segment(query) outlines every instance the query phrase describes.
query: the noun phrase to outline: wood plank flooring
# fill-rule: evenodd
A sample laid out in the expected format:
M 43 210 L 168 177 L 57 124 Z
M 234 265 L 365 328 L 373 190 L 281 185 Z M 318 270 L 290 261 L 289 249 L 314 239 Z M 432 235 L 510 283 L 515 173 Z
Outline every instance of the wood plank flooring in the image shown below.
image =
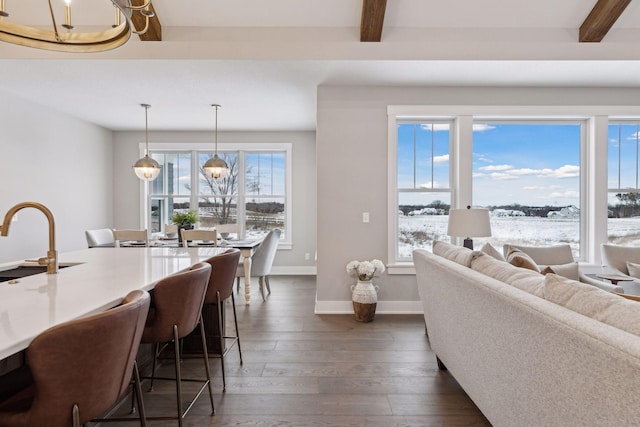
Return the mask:
M 211 417 L 209 400 L 206 393 L 201 396 L 184 421 L 187 426 L 308 427 L 491 426 L 451 375 L 438 370 L 424 330 L 423 316 L 419 315 L 377 315 L 372 323 L 357 323 L 352 315 L 314 315 L 315 276 L 283 276 L 271 278 L 272 295 L 263 303 L 257 289 L 253 290 L 251 306 L 245 306 L 243 296 L 236 297 L 244 364 L 240 365 L 236 347 L 226 357 L 227 391 L 223 394 L 219 359 L 212 358 L 216 414 Z M 175 414 L 175 387 L 173 383 L 157 382 L 152 392 L 144 394 L 148 415 Z M 182 362 L 183 376 L 199 377 L 204 375 L 202 359 L 187 359 Z M 177 422 L 155 421 L 150 426 L 175 426 Z M 229 306 L 227 325 L 232 325 L 232 313 Z M 185 394 L 189 396 L 194 387 L 186 385 Z M 172 374 L 171 366 L 165 366 L 166 375 Z

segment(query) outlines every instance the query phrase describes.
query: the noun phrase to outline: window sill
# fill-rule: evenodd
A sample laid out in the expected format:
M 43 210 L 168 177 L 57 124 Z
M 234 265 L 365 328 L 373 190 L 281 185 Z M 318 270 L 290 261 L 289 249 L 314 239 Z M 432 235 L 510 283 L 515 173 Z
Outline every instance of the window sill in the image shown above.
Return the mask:
M 387 265 L 387 275 L 415 275 L 415 268 L 413 263 L 398 263 L 392 264 Z

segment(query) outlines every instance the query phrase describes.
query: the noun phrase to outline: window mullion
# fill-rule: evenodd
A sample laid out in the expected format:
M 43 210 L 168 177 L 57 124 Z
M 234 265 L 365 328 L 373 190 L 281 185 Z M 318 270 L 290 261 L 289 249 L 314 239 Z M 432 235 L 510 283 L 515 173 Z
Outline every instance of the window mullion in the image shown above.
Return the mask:
M 242 238 L 246 238 L 246 216 L 245 189 L 246 176 L 245 157 L 245 151 L 241 150 L 238 153 L 238 191 L 236 203 L 237 205 L 237 222 L 240 227 L 240 234 Z

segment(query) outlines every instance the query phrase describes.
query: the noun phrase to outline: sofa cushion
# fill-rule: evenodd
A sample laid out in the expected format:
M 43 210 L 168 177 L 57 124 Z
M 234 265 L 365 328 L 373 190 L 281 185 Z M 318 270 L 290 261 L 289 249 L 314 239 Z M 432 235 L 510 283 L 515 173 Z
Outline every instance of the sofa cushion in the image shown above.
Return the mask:
M 483 252 L 473 252 L 471 263 L 472 269 L 495 279 L 540 297 L 544 297 L 544 276 L 536 272 L 529 269 L 524 269 L 496 259 Z
M 593 286 L 565 278 L 555 274 L 546 274 L 545 279 L 545 299 L 565 307 L 579 313 L 633 334 L 640 336 L 640 306 L 637 302 L 622 298 L 615 294 L 605 291 Z
M 507 254 L 506 260 L 511 264 L 517 267 L 525 268 L 540 273 L 540 269 L 535 262 L 530 256 L 518 249 L 512 247 Z
M 434 254 L 455 262 L 464 266 L 470 267 L 471 262 L 471 258 L 473 251 L 467 248 L 461 246 L 457 246 L 446 242 L 440 241 L 434 241 L 432 245 L 432 251 Z
M 506 261 L 505 257 L 496 249 L 488 242 L 487 242 L 481 247 L 480 251 L 485 253 L 500 261 Z
M 629 274 L 629 276 L 631 276 L 635 278 L 640 278 L 640 264 L 627 261 L 626 264 Z
M 578 281 L 580 280 L 579 267 L 577 262 L 573 262 L 565 264 L 557 265 L 551 265 L 544 267 L 541 271 L 542 274 L 547 274 L 551 273 L 559 275 L 569 279 Z

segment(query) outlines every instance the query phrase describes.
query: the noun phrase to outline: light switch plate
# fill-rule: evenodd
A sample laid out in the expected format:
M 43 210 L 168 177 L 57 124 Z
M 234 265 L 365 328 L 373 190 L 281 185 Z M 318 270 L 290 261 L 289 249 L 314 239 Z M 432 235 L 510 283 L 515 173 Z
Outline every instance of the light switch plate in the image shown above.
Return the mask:
M 369 212 L 363 212 L 362 215 L 362 219 L 363 223 L 369 223 L 370 221 L 370 217 Z

